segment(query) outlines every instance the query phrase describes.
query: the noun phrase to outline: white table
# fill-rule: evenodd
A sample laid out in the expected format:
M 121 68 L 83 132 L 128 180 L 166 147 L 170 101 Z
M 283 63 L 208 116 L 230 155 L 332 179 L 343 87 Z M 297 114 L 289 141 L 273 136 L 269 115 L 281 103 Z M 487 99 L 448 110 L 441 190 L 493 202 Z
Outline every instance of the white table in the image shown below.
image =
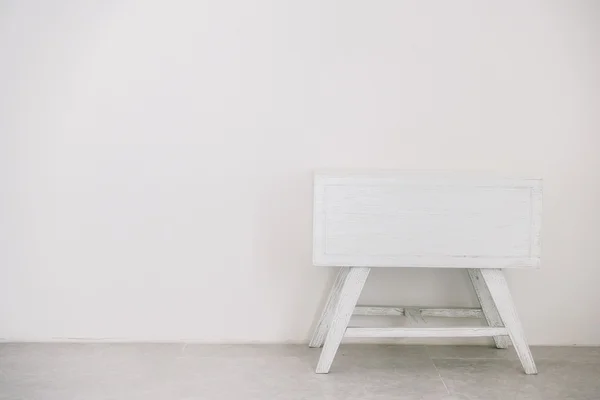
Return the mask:
M 542 186 L 540 179 L 515 179 L 484 175 L 462 174 L 404 173 L 395 171 L 376 172 L 324 172 L 315 174 L 314 191 L 314 228 L 313 261 L 316 266 L 341 267 L 310 343 L 310 347 L 323 347 L 316 372 L 328 373 L 343 337 L 379 338 L 391 337 L 493 337 L 497 348 L 507 348 L 511 340 L 527 375 L 537 372 L 503 272 L 503 268 L 537 268 L 540 264 L 540 243 Z M 467 268 L 482 309 L 378 307 L 357 307 L 357 301 L 372 267 Z M 347 327 L 352 315 L 400 315 L 416 317 L 436 316 L 459 317 L 484 317 L 489 327 L 397 328 Z

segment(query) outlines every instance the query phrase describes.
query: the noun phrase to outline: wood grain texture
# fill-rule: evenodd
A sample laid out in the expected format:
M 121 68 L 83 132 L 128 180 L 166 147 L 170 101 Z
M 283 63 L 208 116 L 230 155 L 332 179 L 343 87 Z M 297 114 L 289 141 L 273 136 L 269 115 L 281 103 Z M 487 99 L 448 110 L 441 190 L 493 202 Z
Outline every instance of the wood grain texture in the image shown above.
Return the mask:
M 416 308 L 419 310 L 422 317 L 437 317 L 460 318 L 484 318 L 482 310 L 478 308 L 439 308 L 417 307 L 409 307 L 412 308 Z M 405 311 L 406 307 L 376 306 L 357 306 L 354 311 L 353 315 L 368 316 L 405 316 Z
M 313 262 L 320 266 L 417 267 L 493 268 L 516 267 L 538 267 L 540 260 L 541 198 L 541 181 L 534 179 L 509 179 L 489 177 L 476 177 L 460 174 L 405 174 L 396 172 L 366 174 L 320 173 L 315 175 L 314 198 L 314 231 Z
M 404 309 L 404 313 L 405 315 L 411 322 L 412 323 L 416 324 L 425 323 L 425 322 L 421 313 L 419 309 L 415 307 L 408 307 Z
M 351 327 L 346 330 L 346 337 L 377 338 L 391 338 L 442 337 L 446 338 L 455 337 L 483 337 L 503 335 L 508 335 L 507 328 L 477 327 L 419 328 L 371 328 Z
M 309 347 L 313 348 L 322 347 L 336 309 L 339 299 L 339 295 L 349 271 L 349 267 L 341 267 L 337 275 L 325 306 L 309 343 Z
M 494 327 L 503 327 L 504 325 L 497 310 L 493 300 L 485 283 L 479 269 L 469 269 L 468 273 L 478 299 L 482 308 L 483 313 L 489 326 Z M 505 336 L 498 336 L 493 338 L 497 348 L 504 349 L 508 348 L 511 340 Z
M 347 327 L 370 271 L 370 268 L 362 267 L 351 267 L 345 279 L 339 295 L 339 300 L 335 309 L 333 318 L 323 346 L 316 370 L 317 373 L 328 373 L 336 353 L 343 338 Z
M 432 308 L 428 309 L 421 309 L 421 313 L 423 317 L 438 317 L 461 318 L 483 318 L 483 313 L 481 309 L 471 308 Z
M 499 269 L 481 269 L 481 275 L 487 286 L 500 316 L 509 334 L 511 340 L 521 362 L 526 374 L 537 374 L 537 369 L 525 337 L 525 335 L 509 290 L 503 271 Z
M 404 307 L 380 306 L 356 306 L 353 315 L 362 316 L 404 316 Z

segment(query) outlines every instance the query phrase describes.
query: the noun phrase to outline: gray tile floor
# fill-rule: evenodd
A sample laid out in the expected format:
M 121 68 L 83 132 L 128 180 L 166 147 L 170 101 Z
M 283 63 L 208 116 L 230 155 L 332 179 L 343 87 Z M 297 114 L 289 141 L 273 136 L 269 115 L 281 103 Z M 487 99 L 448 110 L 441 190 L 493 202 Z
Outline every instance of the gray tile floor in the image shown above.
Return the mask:
M 253 345 L 227 346 L 168 344 L 0 344 L 0 399 L 55 400 L 117 400 L 192 400 L 235 400 L 364 399 L 448 400 L 452 399 L 515 400 L 535 399 L 550 400 L 600 399 L 600 348 L 565 348 L 540 347 L 532 349 L 540 374 L 536 376 L 528 376 L 523 373 L 513 350 L 499 350 L 483 347 L 443 346 L 360 345 L 342 344 L 329 375 L 317 375 L 313 372 L 320 350 L 297 345 Z

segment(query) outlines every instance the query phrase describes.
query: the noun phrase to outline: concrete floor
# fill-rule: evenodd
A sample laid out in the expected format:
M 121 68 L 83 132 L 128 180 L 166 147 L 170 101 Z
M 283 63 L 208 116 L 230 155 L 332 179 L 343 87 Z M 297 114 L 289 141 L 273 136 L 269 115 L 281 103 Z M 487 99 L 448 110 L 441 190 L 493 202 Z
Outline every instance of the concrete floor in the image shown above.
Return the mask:
M 0 344 L 0 399 L 53 400 L 105 400 L 112 399 L 135 400 L 229 400 L 362 399 L 448 400 L 452 399 L 513 400 L 535 399 L 546 400 L 600 399 L 600 348 L 537 347 L 532 349 L 540 374 L 536 376 L 528 376 L 523 373 L 513 350 L 499 350 L 483 347 L 443 346 L 360 345 L 342 344 L 329 375 L 314 375 L 319 350 L 296 345 L 258 345 L 222 346 L 183 344 Z

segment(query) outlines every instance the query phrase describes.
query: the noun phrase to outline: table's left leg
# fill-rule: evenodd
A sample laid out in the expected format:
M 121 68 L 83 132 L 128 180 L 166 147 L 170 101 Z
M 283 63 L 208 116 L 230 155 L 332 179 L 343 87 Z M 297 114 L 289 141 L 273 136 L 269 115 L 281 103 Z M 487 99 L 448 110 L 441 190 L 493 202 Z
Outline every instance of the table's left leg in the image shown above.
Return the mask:
M 351 267 L 349 272 L 341 289 L 338 304 L 335 309 L 331 325 L 327 334 L 325 341 L 316 370 L 317 373 L 328 373 L 336 353 L 343 338 L 347 327 L 370 271 L 369 267 Z
M 345 280 L 349 272 L 350 268 L 348 267 L 341 267 L 337 275 L 327 301 L 320 318 L 313 332 L 312 338 L 309 343 L 309 347 L 314 348 L 323 346 L 325 339 L 333 318 L 334 312 L 339 300 L 339 295 Z

